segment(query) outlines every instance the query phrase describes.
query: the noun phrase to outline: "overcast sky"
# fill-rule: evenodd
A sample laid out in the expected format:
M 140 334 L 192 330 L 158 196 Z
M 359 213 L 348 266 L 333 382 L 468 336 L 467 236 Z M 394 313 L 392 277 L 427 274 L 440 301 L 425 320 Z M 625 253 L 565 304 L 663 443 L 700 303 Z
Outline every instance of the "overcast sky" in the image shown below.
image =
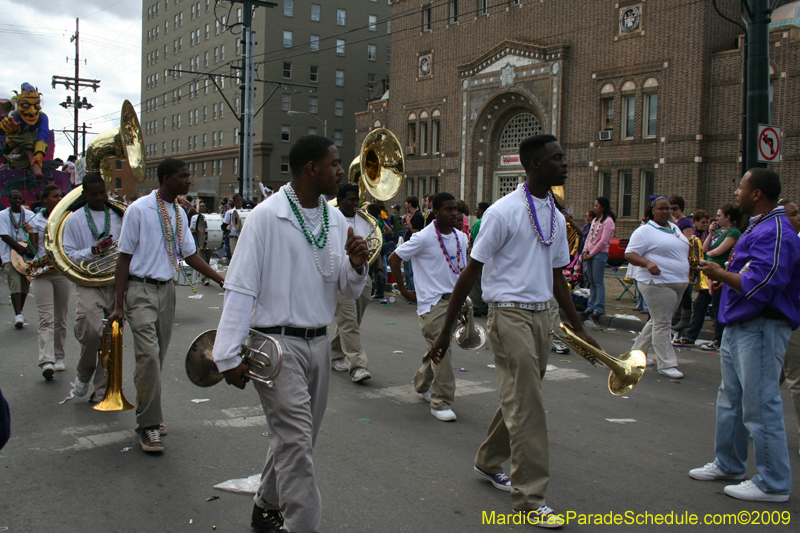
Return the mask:
M 85 96 L 94 107 L 89 110 L 80 110 L 79 121 L 87 123 L 87 129 L 99 133 L 117 127 L 120 110 L 125 99 L 131 100 L 139 115 L 141 64 L 141 26 L 142 2 L 137 0 L 28 0 L 24 3 L 19 0 L 0 0 L 0 12 L 5 13 L 0 25 L 0 47 L 4 52 L 0 80 L 0 98 L 11 98 L 14 90 L 19 91 L 22 81 L 37 86 L 42 95 L 43 111 L 49 116 L 51 130 L 73 129 L 73 109 L 63 109 L 59 104 L 72 94 L 62 85 L 52 88 L 53 75 L 74 77 L 75 46 L 69 41 L 75 32 L 75 19 L 80 17 L 80 78 L 101 80 L 100 87 L 96 94 L 90 88 L 81 90 L 81 97 Z M 71 143 L 63 134 L 56 132 L 56 156 L 65 160 L 72 151 Z M 94 136 L 87 136 L 87 144 Z

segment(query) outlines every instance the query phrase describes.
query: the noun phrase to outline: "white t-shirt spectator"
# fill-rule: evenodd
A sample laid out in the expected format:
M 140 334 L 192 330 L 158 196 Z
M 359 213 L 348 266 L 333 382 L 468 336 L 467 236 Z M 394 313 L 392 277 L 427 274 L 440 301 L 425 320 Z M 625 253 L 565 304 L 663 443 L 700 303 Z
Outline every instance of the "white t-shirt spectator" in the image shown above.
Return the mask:
M 676 283 L 688 283 L 689 267 L 688 257 L 689 247 L 689 242 L 678 227 L 669 221 L 670 231 L 651 220 L 634 231 L 626 248 L 626 252 L 632 252 L 657 265 L 661 271 L 660 275 L 654 276 L 644 267 L 637 268 L 636 279 L 639 283 L 651 284 Z
M 431 223 L 418 232 L 412 234 L 411 238 L 396 249 L 395 253 L 404 261 L 413 260 L 413 274 L 414 284 L 417 301 L 417 312 L 420 316 L 429 312 L 431 308 L 436 305 L 444 294 L 452 292 L 458 277 L 449 264 L 438 239 L 435 225 Z M 443 241 L 448 254 L 453 265 L 457 265 L 459 271 L 466 267 L 467 257 L 468 237 L 461 231 L 454 229 L 449 235 L 442 234 Z M 458 255 L 459 243 L 461 251 Z
M 130 275 L 162 281 L 173 279 L 176 270 L 168 254 L 161 225 L 161 215 L 156 195 L 157 191 L 134 201 L 126 210 L 123 220 L 119 244 L 119 252 L 132 255 L 129 271 Z M 180 209 L 180 220 L 182 236 L 182 257 L 186 258 L 196 253 L 196 245 L 189 229 L 188 216 Z M 176 228 L 176 211 L 174 205 L 167 202 L 165 206 L 169 217 L 170 226 L 168 230 L 172 235 Z M 173 258 L 177 253 L 177 241 L 173 246 Z

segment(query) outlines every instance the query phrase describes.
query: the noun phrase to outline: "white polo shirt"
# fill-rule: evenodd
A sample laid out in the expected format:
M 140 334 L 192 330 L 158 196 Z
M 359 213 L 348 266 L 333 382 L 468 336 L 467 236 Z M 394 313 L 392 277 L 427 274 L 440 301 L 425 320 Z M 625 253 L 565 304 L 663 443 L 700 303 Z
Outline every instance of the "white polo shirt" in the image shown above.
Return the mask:
M 225 212 L 223 219 L 223 225 L 230 225 L 230 231 L 229 235 L 232 237 L 237 237 L 241 234 L 236 230 L 231 223 L 231 216 L 234 211 L 241 212 L 242 209 L 233 208 Z
M 437 236 L 436 226 L 432 223 L 412 235 L 411 238 L 396 249 L 395 253 L 404 261 L 413 260 L 413 274 L 414 286 L 417 299 L 417 312 L 420 316 L 429 312 L 432 307 L 436 305 L 444 293 L 451 293 L 459 276 L 451 269 Z M 457 266 L 459 271 L 466 267 L 467 257 L 468 237 L 462 232 L 454 228 L 450 234 L 442 235 L 445 247 L 452 263 Z M 460 243 L 461 255 L 457 258 Z
M 237 355 L 239 347 L 245 340 L 251 327 L 289 326 L 303 328 L 318 328 L 326 326 L 332 322 L 339 292 L 351 299 L 358 298 L 364 289 L 368 271 L 366 263 L 361 275 L 353 268 L 345 251 L 348 227 L 340 210 L 328 205 L 329 231 L 328 242 L 322 250 L 317 249 L 317 257 L 325 278 L 318 270 L 314 255 L 314 250 L 307 240 L 294 214 L 284 191 L 279 191 L 253 209 L 243 230 L 225 279 L 225 303 L 213 352 L 215 361 L 220 372 L 236 367 L 242 360 Z M 315 210 L 305 210 L 312 217 Z M 331 271 L 331 253 L 334 267 Z
M 564 216 L 556 209 L 556 234 L 551 246 L 545 246 L 536 235 L 530 217 L 524 188 L 521 183 L 516 190 L 497 201 L 483 215 L 479 234 L 471 252 L 471 257 L 484 264 L 481 281 L 484 302 L 514 302 L 527 303 L 548 302 L 553 296 L 552 270 L 569 264 L 569 248 L 567 240 L 566 223 Z M 552 233 L 550 201 L 534 197 L 534 205 L 543 236 L 547 241 Z
M 658 229 L 657 224 L 651 220 L 646 223 L 635 230 L 630 239 L 625 251 L 635 253 L 656 264 L 662 272 L 659 276 L 653 276 L 647 268 L 641 267 L 637 268 L 636 279 L 639 283 L 649 284 L 676 283 L 688 283 L 689 267 L 688 256 L 690 244 L 676 224 L 668 222 L 671 232 Z
M 18 242 L 26 242 L 26 232 L 21 226 L 15 231 L 9 215 L 12 212 L 10 207 L 0 211 L 0 235 L 7 235 Z M 0 239 L 0 262 L 4 264 L 10 260 L 10 255 L 11 247 Z M 22 211 L 24 214 L 25 222 L 30 221 L 33 217 L 35 213 L 22 206 Z M 13 213 L 14 221 L 19 221 L 20 213 Z
M 163 281 L 172 280 L 176 271 L 168 254 L 161 226 L 161 216 L 157 200 L 157 190 L 137 200 L 127 207 L 123 220 L 119 242 L 119 252 L 132 255 L 129 271 L 130 275 Z M 180 221 L 182 230 L 182 250 L 184 259 L 196 253 L 196 245 L 189 230 L 188 217 L 183 209 L 180 209 Z M 165 204 L 170 221 L 169 233 L 174 233 L 176 226 L 176 213 L 174 204 Z M 174 249 L 173 258 L 177 254 Z M 172 246 L 177 249 L 176 243 Z
M 84 207 L 68 215 L 65 225 L 62 244 L 65 252 L 70 259 L 77 264 L 83 261 L 93 261 L 97 257 L 91 252 L 91 248 L 98 242 L 93 236 L 87 220 Z M 122 224 L 122 218 L 114 210 L 109 208 L 109 213 L 111 229 L 110 233 L 114 241 L 119 240 Z M 101 233 L 105 232 L 105 212 L 88 209 L 97 230 Z

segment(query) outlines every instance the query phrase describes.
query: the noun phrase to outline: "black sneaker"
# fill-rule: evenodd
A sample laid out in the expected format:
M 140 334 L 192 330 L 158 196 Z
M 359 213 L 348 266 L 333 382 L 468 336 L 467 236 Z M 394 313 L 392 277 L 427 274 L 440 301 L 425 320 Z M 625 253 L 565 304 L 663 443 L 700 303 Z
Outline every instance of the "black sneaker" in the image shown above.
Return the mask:
M 673 342 L 673 344 L 685 346 L 693 346 L 695 345 L 695 341 L 690 339 L 689 338 L 684 336 L 684 337 L 679 338 Z
M 282 514 L 280 510 L 266 510 L 255 505 L 254 505 L 251 522 L 251 528 L 258 533 L 279 533 L 283 527 L 284 521 Z
M 153 429 L 147 429 L 142 432 L 140 438 L 140 445 L 145 452 L 152 453 L 160 453 L 164 451 L 164 446 L 162 442 L 158 428 Z

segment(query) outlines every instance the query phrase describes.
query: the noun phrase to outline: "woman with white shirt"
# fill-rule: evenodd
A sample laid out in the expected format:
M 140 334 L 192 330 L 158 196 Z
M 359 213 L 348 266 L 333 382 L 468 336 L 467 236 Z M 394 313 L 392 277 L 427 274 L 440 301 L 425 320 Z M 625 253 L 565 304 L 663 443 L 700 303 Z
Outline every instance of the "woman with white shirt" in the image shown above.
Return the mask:
M 591 314 L 591 318 L 595 319 L 605 314 L 605 297 L 604 270 L 608 257 L 609 245 L 615 231 L 615 215 L 611 210 L 609 200 L 604 197 L 597 197 L 593 211 L 596 215 L 591 225 L 583 253 L 584 269 L 589 283 L 590 295 L 584 315 Z
M 54 269 L 32 279 L 31 286 L 39 316 L 38 337 L 39 358 L 38 363 L 42 370 L 43 377 L 47 380 L 53 379 L 55 371 L 65 371 L 64 359 L 67 330 L 67 319 L 70 290 L 70 281 Z M 49 215 L 62 198 L 62 192 L 58 186 L 52 184 L 44 186 L 40 192 L 40 200 L 46 207 L 37 213 L 25 226 L 30 236 L 31 243 L 37 251 L 38 258 L 46 257 L 44 242 L 45 229 Z
M 676 379 L 683 377 L 683 373 L 677 369 L 677 359 L 671 343 L 671 319 L 688 284 L 689 267 L 688 256 L 690 246 L 688 240 L 674 223 L 669 222 L 670 206 L 665 196 L 654 199 L 646 215 L 647 223 L 639 227 L 632 235 L 626 249 L 625 258 L 629 263 L 638 267 L 636 277 L 639 289 L 642 293 L 649 309 L 651 317 L 632 347 L 647 352 L 652 343 L 656 355 L 659 374 Z M 649 358 L 647 364 L 653 364 Z

